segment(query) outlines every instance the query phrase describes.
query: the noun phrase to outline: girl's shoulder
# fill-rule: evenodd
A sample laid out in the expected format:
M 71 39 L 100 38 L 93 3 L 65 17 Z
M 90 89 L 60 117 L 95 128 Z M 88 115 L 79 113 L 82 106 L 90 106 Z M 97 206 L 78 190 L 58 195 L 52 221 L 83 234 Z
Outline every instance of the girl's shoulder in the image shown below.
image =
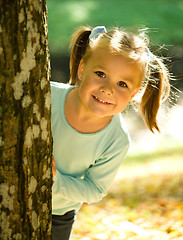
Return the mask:
M 62 96 L 64 97 L 68 93 L 70 89 L 74 87 L 75 86 L 72 86 L 69 84 L 57 82 L 50 81 L 51 91 L 51 95 L 54 100 L 54 98 L 58 99 L 60 97 L 58 96 Z
M 56 89 L 67 89 L 71 87 L 71 85 L 69 84 L 57 82 L 51 81 L 50 82 L 51 89 L 55 88 Z
M 128 129 L 126 123 L 122 114 L 123 113 L 120 113 L 116 115 L 116 120 L 118 123 L 118 128 L 119 126 L 122 130 L 123 131 L 127 134 L 128 134 Z
M 62 102 L 64 104 L 66 96 L 70 89 L 74 87 L 75 86 L 72 86 L 68 84 L 57 82 L 50 81 L 51 94 L 51 98 L 52 112 L 58 111 L 57 107 L 58 109 L 61 103 L 62 106 Z
M 127 126 L 122 114 L 120 113 L 116 115 L 114 115 L 113 120 L 113 131 L 117 138 L 119 139 L 123 139 L 124 142 L 124 138 L 127 142 L 130 142 L 131 141 Z

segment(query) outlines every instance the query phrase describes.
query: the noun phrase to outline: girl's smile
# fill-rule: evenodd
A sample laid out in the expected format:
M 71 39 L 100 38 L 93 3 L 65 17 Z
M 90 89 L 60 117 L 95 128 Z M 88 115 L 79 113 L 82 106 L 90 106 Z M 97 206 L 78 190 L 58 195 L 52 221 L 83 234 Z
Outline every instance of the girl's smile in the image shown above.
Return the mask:
M 100 103 L 109 105 L 114 104 L 108 101 L 105 101 L 93 95 L 93 97 L 95 100 L 96 101 Z

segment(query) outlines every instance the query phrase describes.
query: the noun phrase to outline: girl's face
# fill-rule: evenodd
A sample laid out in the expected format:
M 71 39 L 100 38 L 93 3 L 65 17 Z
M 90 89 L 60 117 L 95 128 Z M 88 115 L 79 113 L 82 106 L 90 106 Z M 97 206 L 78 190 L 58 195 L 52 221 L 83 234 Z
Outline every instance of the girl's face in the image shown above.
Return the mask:
M 86 62 L 82 60 L 79 66 L 78 71 L 78 78 L 80 79 L 79 92 L 79 96 L 80 102 L 85 109 L 86 110 L 98 117 L 111 117 L 116 114 L 122 112 L 125 108 L 130 100 L 133 98 L 140 88 L 141 80 L 143 75 L 142 70 L 140 64 L 130 62 L 130 60 L 120 55 L 113 55 L 108 52 L 104 49 L 98 47 L 92 54 Z

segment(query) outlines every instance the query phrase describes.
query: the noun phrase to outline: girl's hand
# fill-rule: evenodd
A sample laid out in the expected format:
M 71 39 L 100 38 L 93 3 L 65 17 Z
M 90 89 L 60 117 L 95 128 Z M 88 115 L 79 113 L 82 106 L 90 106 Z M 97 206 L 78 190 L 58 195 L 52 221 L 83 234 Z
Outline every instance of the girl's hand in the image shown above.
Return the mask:
M 56 168 L 56 163 L 54 158 L 52 154 L 52 171 L 53 177 L 56 173 L 56 169 L 55 166 Z M 54 185 L 54 180 L 53 183 Z

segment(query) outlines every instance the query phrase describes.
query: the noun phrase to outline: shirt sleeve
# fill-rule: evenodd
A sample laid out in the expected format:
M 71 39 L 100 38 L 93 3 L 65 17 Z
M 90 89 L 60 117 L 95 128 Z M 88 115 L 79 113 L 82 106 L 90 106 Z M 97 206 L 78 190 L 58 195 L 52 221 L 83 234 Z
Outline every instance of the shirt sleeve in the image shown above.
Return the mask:
M 83 202 L 92 203 L 101 200 L 107 193 L 107 191 L 113 180 L 122 162 L 125 158 L 129 147 L 129 142 L 126 142 L 123 146 L 114 151 L 113 147 L 109 147 L 106 151 L 101 158 L 96 161 L 95 164 L 88 168 L 83 178 L 69 176 L 63 174 L 58 171 L 54 177 L 53 194 L 59 197 L 75 202 Z

